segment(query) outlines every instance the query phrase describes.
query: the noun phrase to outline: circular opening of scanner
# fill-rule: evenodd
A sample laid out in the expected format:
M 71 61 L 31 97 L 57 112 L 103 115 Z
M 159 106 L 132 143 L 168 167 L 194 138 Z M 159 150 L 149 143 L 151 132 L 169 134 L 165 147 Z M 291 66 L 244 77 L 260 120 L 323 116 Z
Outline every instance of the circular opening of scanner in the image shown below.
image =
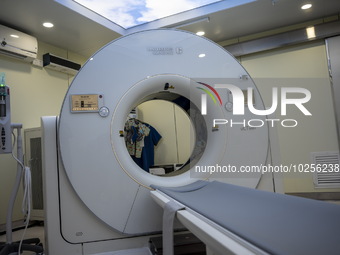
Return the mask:
M 111 140 L 112 148 L 116 157 L 125 173 L 138 183 L 146 187 L 152 184 L 160 182 L 160 176 L 151 176 L 147 171 L 143 171 L 141 167 L 135 163 L 139 160 L 132 160 L 131 156 L 136 152 L 136 144 L 125 150 L 116 148 L 126 147 L 126 127 L 131 124 L 136 125 L 136 120 L 127 118 L 131 112 L 131 110 L 136 108 L 140 104 L 154 100 L 163 100 L 175 104 L 182 109 L 190 120 L 194 134 L 188 134 L 193 139 L 188 139 L 192 148 L 192 152 L 181 168 L 166 175 L 167 183 L 171 183 L 176 186 L 184 180 L 188 181 L 190 178 L 190 170 L 201 160 L 207 161 L 214 163 L 210 160 L 219 160 L 219 154 L 203 156 L 208 145 L 213 146 L 212 142 L 208 143 L 207 121 L 211 121 L 211 116 L 205 117 L 202 115 L 198 106 L 201 101 L 201 92 L 197 89 L 198 83 L 186 77 L 173 74 L 163 74 L 149 77 L 135 84 L 121 99 L 115 111 L 112 116 L 111 127 Z M 121 133 L 125 128 L 125 139 L 118 139 L 116 134 Z M 221 108 L 216 114 L 221 119 Z M 225 150 L 223 143 L 220 152 Z M 204 178 L 207 178 L 209 174 L 204 173 Z M 143 127 L 143 123 L 138 123 L 136 127 L 141 124 Z M 180 176 L 187 175 L 184 179 Z M 169 119 L 169 116 L 164 117 Z

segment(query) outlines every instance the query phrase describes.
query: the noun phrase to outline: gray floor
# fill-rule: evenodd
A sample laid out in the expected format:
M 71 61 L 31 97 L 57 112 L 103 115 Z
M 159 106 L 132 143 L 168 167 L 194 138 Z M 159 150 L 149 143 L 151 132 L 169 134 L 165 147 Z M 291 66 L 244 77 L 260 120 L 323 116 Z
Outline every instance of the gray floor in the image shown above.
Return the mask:
M 28 228 L 24 237 L 24 239 L 37 238 L 39 238 L 44 247 L 45 247 L 44 234 L 44 227 L 43 225 L 41 226 L 36 226 L 30 227 Z M 24 230 L 13 231 L 13 235 L 12 237 L 13 241 L 17 241 L 21 240 Z M 0 235 L 0 242 L 6 242 L 6 235 Z M 22 253 L 22 255 L 32 255 L 35 253 L 25 251 L 25 252 Z M 338 200 L 334 201 L 329 201 L 327 202 L 338 204 L 340 205 L 340 201 Z M 3 228 L 0 229 L 2 231 L 4 231 L 4 225 Z
M 42 244 L 44 245 L 44 227 L 42 226 L 35 226 L 27 229 L 24 239 L 37 238 L 39 238 Z M 25 230 L 17 230 L 19 231 L 14 231 L 12 234 L 12 238 L 13 242 L 18 241 L 20 241 L 23 235 L 24 231 Z M 6 242 L 6 235 L 0 235 L 0 242 Z M 25 252 L 21 253 L 24 255 L 30 255 L 35 253 L 25 251 Z

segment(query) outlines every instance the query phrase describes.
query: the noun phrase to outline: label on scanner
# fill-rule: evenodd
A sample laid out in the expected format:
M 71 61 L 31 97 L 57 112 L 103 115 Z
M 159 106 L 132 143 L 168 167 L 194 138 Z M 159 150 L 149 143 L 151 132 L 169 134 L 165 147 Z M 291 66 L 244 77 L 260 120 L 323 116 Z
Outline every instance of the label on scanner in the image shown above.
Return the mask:
M 100 95 L 96 94 L 84 94 L 80 95 L 71 95 L 71 112 L 98 112 L 99 110 L 99 99 Z

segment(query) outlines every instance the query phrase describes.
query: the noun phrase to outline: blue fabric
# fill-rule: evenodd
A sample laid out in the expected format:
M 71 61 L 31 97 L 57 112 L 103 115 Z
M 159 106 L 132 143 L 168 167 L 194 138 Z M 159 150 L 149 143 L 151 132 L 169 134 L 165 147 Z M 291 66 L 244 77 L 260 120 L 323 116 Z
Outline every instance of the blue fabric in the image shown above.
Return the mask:
M 148 124 L 145 125 L 150 129 L 150 131 L 149 135 L 144 138 L 144 146 L 142 152 L 141 158 L 132 157 L 136 164 L 146 171 L 149 172 L 149 168 L 154 165 L 154 146 L 156 146 L 162 137 L 154 127 Z
M 303 198 L 263 191 L 222 183 L 214 181 L 215 182 L 201 182 L 178 188 L 169 188 L 153 186 L 152 187 L 160 190 L 176 200 L 258 247 L 270 254 L 283 255 L 318 255 L 322 254 L 333 255 L 340 255 L 340 206 L 335 204 Z
M 132 131 L 132 135 L 131 140 L 134 144 L 136 142 L 138 137 L 138 133 L 135 127 L 133 126 L 131 127 Z

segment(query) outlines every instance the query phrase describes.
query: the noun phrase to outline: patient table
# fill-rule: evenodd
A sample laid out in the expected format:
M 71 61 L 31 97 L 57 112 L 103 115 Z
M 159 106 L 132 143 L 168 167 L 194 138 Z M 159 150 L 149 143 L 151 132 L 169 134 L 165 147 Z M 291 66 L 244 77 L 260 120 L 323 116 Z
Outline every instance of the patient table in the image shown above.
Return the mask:
M 155 190 L 151 192 L 153 198 L 161 207 L 166 207 L 167 203 L 177 203 L 179 209 L 176 214 L 176 218 L 207 245 L 207 247 L 218 254 L 255 254 L 300 255 L 340 254 L 340 206 L 324 202 L 274 193 L 217 182 L 198 181 L 192 184 L 175 188 L 169 188 L 153 186 Z

